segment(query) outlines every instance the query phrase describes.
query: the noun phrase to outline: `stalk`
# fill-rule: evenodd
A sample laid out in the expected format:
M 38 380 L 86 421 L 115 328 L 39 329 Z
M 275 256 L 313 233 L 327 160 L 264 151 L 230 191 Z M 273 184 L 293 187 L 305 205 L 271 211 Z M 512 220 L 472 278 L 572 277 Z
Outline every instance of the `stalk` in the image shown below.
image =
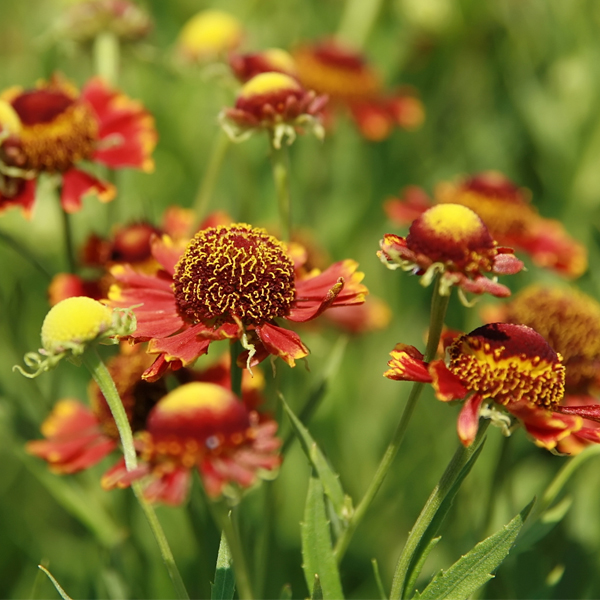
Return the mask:
M 292 228 L 290 183 L 289 172 L 289 154 L 288 147 L 285 142 L 276 147 L 273 138 L 271 134 L 270 141 L 272 168 L 278 203 L 280 217 L 281 235 L 281 239 L 286 242 L 290 241 Z

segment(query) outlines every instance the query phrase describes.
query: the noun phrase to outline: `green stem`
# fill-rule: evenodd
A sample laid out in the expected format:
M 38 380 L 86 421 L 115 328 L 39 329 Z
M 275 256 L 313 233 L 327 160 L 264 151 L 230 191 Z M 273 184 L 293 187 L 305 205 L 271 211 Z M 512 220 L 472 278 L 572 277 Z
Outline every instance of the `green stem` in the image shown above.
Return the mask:
M 289 171 L 289 154 L 287 145 L 283 142 L 279 147 L 275 147 L 273 135 L 270 136 L 271 160 L 280 216 L 281 236 L 282 241 L 290 241 L 292 228 L 291 207 L 291 199 Z
M 83 354 L 83 362 L 98 385 L 110 409 L 119 433 L 127 471 L 131 471 L 137 469 L 137 459 L 131 427 L 120 397 L 110 373 L 104 364 L 96 348 L 92 347 Z M 144 497 L 140 482 L 133 482 L 132 488 L 145 515 L 159 547 L 163 560 L 171 578 L 178 598 L 184 600 L 189 598 L 162 527 L 151 504 Z
M 101 76 L 104 80 L 112 86 L 117 84 L 118 78 L 120 55 L 119 39 L 113 32 L 107 31 L 103 31 L 96 36 L 93 47 L 94 67 L 96 74 Z
M 364 45 L 380 12 L 384 0 L 346 0 L 344 11 L 336 36 L 341 39 L 352 44 L 357 49 L 361 49 Z
M 439 509 L 448 494 L 456 484 L 465 466 L 469 460 L 478 450 L 483 441 L 485 432 L 491 421 L 485 419 L 480 425 L 477 436 L 473 443 L 467 448 L 460 444 L 439 482 L 433 490 L 409 534 L 408 538 L 397 564 L 393 580 L 390 600 L 397 600 L 404 597 L 405 591 L 405 586 L 410 567 L 414 563 L 415 553 L 424 535 L 431 524 Z
M 425 384 L 420 382 L 414 382 L 408 400 L 398 425 L 365 495 L 356 508 L 350 519 L 346 528 L 338 539 L 334 551 L 338 563 L 341 561 L 357 526 L 362 520 L 383 482 L 399 449 L 411 418 Z M 440 337 L 449 300 L 449 296 L 443 296 L 439 294 L 439 276 L 436 281 L 432 300 L 428 341 L 424 360 L 428 362 L 435 357 L 439 343 Z
M 233 566 L 237 589 L 240 600 L 252 600 L 254 596 L 252 590 L 247 566 L 241 542 L 237 531 L 233 524 L 227 507 L 222 503 L 211 503 L 211 508 L 215 521 L 225 535 L 233 561 Z
M 237 340 L 230 341 L 230 368 L 231 390 L 241 401 L 242 397 L 242 385 L 243 369 L 237 365 L 237 358 L 242 350 L 241 343 Z
M 70 216 L 61 206 L 61 210 L 63 225 L 64 245 L 68 272 L 72 274 L 76 273 L 76 263 Z
M 207 167 L 197 192 L 194 202 L 193 209 L 195 213 L 197 223 L 200 223 L 204 218 L 216 185 L 217 180 L 223 163 L 228 150 L 231 144 L 229 137 L 220 129 L 213 143 Z

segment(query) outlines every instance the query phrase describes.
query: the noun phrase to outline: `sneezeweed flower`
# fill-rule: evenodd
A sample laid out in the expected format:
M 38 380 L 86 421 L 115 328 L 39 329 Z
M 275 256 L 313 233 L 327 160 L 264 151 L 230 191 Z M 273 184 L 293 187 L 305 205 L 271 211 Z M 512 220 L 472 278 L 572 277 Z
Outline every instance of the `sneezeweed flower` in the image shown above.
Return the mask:
M 420 126 L 424 119 L 424 111 L 422 103 L 412 92 L 406 89 L 391 93 L 385 90 L 380 76 L 361 53 L 357 52 L 335 40 L 329 39 L 311 45 L 305 44 L 298 48 L 293 54 L 297 66 L 298 78 L 307 89 L 313 89 L 330 97 L 332 107 L 346 108 L 365 137 L 373 141 L 379 141 L 389 136 L 395 127 L 414 129 Z
M 417 381 L 432 384 L 438 399 L 442 401 L 464 400 L 457 422 L 458 434 L 463 444 L 468 447 L 476 437 L 480 417 L 489 418 L 508 435 L 511 430 L 511 416 L 521 422 L 536 444 L 550 450 L 555 448 L 561 439 L 582 430 L 583 422 L 579 416 L 564 415 L 559 412 L 564 393 L 565 369 L 561 358 L 537 332 L 527 326 L 501 323 L 495 323 L 479 327 L 470 333 L 459 336 L 446 349 L 446 360 L 434 360 L 430 363 L 424 362 L 422 354 L 413 346 L 398 344 L 392 352 L 385 377 L 395 380 Z
M 67 474 L 90 468 L 117 449 L 119 442 L 118 430 L 107 403 L 96 383 L 92 381 L 89 387 L 89 396 L 91 408 L 76 399 L 64 399 L 59 401 L 40 428 L 45 439 L 28 442 L 26 448 L 28 452 L 47 461 L 51 470 L 56 473 Z M 112 358 L 107 364 L 107 368 L 114 382 L 126 412 L 131 428 L 134 433 L 144 428 L 149 411 L 167 391 L 163 380 L 151 383 L 141 379 L 142 372 L 152 363 L 152 358 L 137 347 L 124 346 L 122 353 Z
M 280 148 L 284 138 L 289 145 L 294 141 L 298 132 L 309 131 L 321 140 L 324 135 L 324 130 L 321 121 L 322 110 L 327 101 L 327 96 L 317 96 L 315 92 L 306 90 L 294 77 L 278 72 L 268 72 L 259 74 L 246 82 L 239 93 L 234 107 L 224 109 L 219 116 L 222 127 L 233 141 L 240 142 L 245 140 L 257 131 L 266 130 L 271 135 L 274 148 Z
M 478 214 L 498 242 L 525 252 L 530 256 L 535 265 L 552 269 L 569 277 L 578 277 L 587 269 L 587 249 L 569 236 L 560 222 L 541 217 L 530 203 L 531 192 L 524 188 L 520 188 L 502 174 L 494 171 L 489 171 L 454 182 L 442 182 L 435 189 L 435 203 L 445 203 L 460 204 L 473 210 Z M 429 208 L 434 204 L 422 190 L 413 186 L 407 188 L 400 199 L 390 199 L 384 204 L 385 211 L 391 220 L 399 224 L 408 224 L 417 214 Z
M 185 59 L 192 62 L 205 63 L 226 59 L 227 55 L 238 47 L 243 37 L 243 28 L 240 22 L 233 16 L 225 12 L 217 10 L 205 10 L 198 13 L 188 20 L 182 29 L 178 37 L 177 46 L 180 53 Z
M 160 375 L 169 366 L 175 369 L 190 364 L 207 352 L 211 341 L 223 339 L 239 339 L 248 352 L 246 359 L 247 367 L 271 355 L 280 357 L 292 367 L 297 359 L 308 356 L 308 350 L 297 334 L 277 324 L 278 318 L 293 322 L 310 321 L 331 307 L 361 304 L 368 291 L 360 282 L 364 275 L 357 271 L 357 263 L 350 260 L 338 262 L 322 272 L 315 271 L 309 276 L 298 279 L 286 246 L 263 229 L 244 224 L 233 225 L 212 227 L 199 231 L 184 250 L 176 247 L 165 237 L 153 241 L 152 253 L 162 268 L 154 274 L 139 273 L 129 266 L 118 266 L 111 270 L 117 281 L 109 295 L 111 307 L 131 308 L 137 319 L 137 329 L 128 336 L 135 341 L 149 341 L 149 351 L 158 355 L 157 360 L 144 376 L 151 379 Z
M 482 221 L 473 211 L 461 205 L 446 204 L 429 208 L 411 224 L 407 237 L 403 238 L 394 234 L 386 234 L 381 242 L 378 254 L 383 263 L 391 269 L 401 268 L 421 276 L 421 285 L 428 286 L 436 275 L 440 275 L 440 295 L 448 295 L 452 286 L 457 286 L 464 302 L 463 291 L 477 294 L 488 293 L 501 297 L 511 295 L 507 287 L 485 277 L 486 272 L 494 275 L 518 273 L 523 267 L 523 263 L 514 257 L 511 248 L 499 247 Z
M 82 195 L 95 193 L 102 202 L 110 201 L 115 195 L 115 188 L 79 167 L 85 161 L 96 162 L 112 168 L 133 167 L 149 172 L 153 169 L 152 153 L 157 137 L 152 118 L 141 104 L 110 88 L 99 78 L 94 78 L 87 83 L 80 95 L 74 87 L 61 77 L 55 76 L 48 82 L 40 82 L 36 89 L 26 90 L 16 87 L 4 91 L 0 98 L 12 108 L 19 120 L 18 132 L 4 125 L 2 131 L 8 130 L 10 135 L 0 138 L 0 173 L 4 174 L 0 181 L 0 207 L 20 205 L 27 216 L 31 215 L 33 204 L 31 200 L 32 186 L 42 172 L 60 176 L 61 202 L 64 211 L 71 213 L 80 211 Z M 6 120 L 5 111 L 0 110 L 0 119 Z
M 116 343 L 115 336 L 125 336 L 135 328 L 135 319 L 131 312 L 111 309 L 97 301 L 86 297 L 76 297 L 63 300 L 50 309 L 43 322 L 41 332 L 42 347 L 38 353 L 32 352 L 25 355 L 24 361 L 27 367 L 33 369 L 32 373 L 25 372 L 19 365 L 13 367 L 26 376 L 32 378 L 56 366 L 61 359 L 67 357 L 76 362 L 86 349 L 93 343 Z
M 297 77 L 297 71 L 294 59 L 288 52 L 279 48 L 270 48 L 259 52 L 242 54 L 232 53 L 229 59 L 229 63 L 237 79 L 244 83 L 256 76 L 262 73 L 271 72 L 278 72 L 283 73 L 292 77 Z
M 80 42 L 92 41 L 100 34 L 104 32 L 110 32 L 123 41 L 136 41 L 146 36 L 152 28 L 152 22 L 147 13 L 137 4 L 129 0 L 82 0 L 69 6 L 58 22 L 56 27 L 57 35 Z
M 276 436 L 277 423 L 270 419 L 260 421 L 257 411 L 250 411 L 230 390 L 212 383 L 192 382 L 181 386 L 161 399 L 149 415 L 146 431 L 138 436 L 137 443 L 140 454 L 140 467 L 134 472 L 127 472 L 122 462 L 105 475 L 102 482 L 104 489 L 127 486 L 136 479 L 142 479 L 145 498 L 174 505 L 180 504 L 185 499 L 190 484 L 192 469 L 198 470 L 208 497 L 216 498 L 222 495 L 237 498 L 241 490 L 252 486 L 263 478 L 273 478 L 280 463 L 278 452 L 280 441 Z

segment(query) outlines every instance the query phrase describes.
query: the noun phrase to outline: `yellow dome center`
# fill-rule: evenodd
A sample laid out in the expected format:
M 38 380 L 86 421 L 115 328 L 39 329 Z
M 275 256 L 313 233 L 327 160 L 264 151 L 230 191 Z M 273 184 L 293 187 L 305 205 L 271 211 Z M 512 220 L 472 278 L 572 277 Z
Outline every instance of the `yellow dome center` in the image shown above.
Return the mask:
M 257 75 L 248 81 L 242 88 L 239 97 L 246 99 L 256 96 L 275 93 L 287 90 L 298 91 L 302 90 L 301 86 L 291 77 L 285 74 L 277 72 L 268 72 Z

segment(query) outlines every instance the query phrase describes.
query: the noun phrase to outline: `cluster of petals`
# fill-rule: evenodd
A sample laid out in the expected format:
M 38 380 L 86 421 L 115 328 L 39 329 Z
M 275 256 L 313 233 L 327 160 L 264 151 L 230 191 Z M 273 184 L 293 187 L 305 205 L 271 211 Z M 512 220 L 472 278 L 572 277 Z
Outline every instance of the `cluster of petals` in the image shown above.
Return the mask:
M 403 89 L 390 93 L 385 90 L 379 75 L 362 54 L 333 39 L 327 39 L 311 44 L 302 44 L 293 53 L 298 78 L 305 87 L 329 96 L 333 107 L 346 108 L 364 137 L 372 141 L 379 141 L 387 138 L 396 127 L 409 130 L 418 128 L 422 123 L 425 115 L 423 105 L 411 90 Z
M 562 403 L 564 412 L 574 411 L 584 417 L 596 418 L 600 417 L 600 407 L 597 397 L 600 387 L 600 305 L 596 300 L 582 292 L 571 287 L 534 284 L 519 292 L 507 303 L 482 310 L 483 317 L 487 320 L 501 321 L 509 323 L 521 323 L 533 328 L 541 334 L 555 351 L 561 354 L 566 371 L 565 380 L 565 397 Z M 561 452 L 573 454 L 580 450 L 586 445 L 586 441 L 579 437 L 572 436 L 560 441 L 558 448 Z M 586 427 L 597 432 L 595 441 L 600 441 L 600 424 L 593 420 L 586 420 Z M 589 431 L 587 437 L 592 437 Z
M 468 334 L 461 335 L 450 342 L 446 349 L 446 358 L 425 362 L 422 353 L 412 346 L 399 343 L 391 353 L 390 368 L 384 375 L 389 379 L 430 383 L 433 387 L 437 398 L 442 401 L 464 400 L 457 422 L 458 435 L 465 446 L 470 445 L 476 437 L 480 417 L 487 417 L 510 433 L 510 415 L 522 423 L 536 445 L 552 450 L 558 447 L 562 440 L 574 436 L 579 440 L 600 441 L 596 429 L 585 426 L 580 412 L 568 410 L 563 405 L 565 370 L 561 356 L 554 351 L 539 333 L 524 325 L 493 323 L 478 328 Z
M 322 272 L 298 273 L 284 245 L 261 229 L 242 224 L 227 225 L 200 230 L 185 249 L 165 237 L 152 239 L 152 255 L 161 268 L 150 274 L 137 271 L 129 265 L 119 265 L 111 271 L 117 282 L 111 289 L 109 297 L 111 307 L 132 308 L 137 320 L 137 328 L 130 337 L 135 341 L 149 341 L 149 352 L 159 355 L 154 364 L 143 376 L 150 380 L 159 376 L 168 368 L 176 369 L 190 364 L 207 352 L 211 342 L 224 339 L 240 339 L 247 352 L 245 359 L 247 364 L 258 362 L 271 355 L 280 357 L 292 367 L 296 359 L 306 357 L 309 351 L 296 333 L 277 324 L 278 318 L 295 324 L 312 320 L 326 310 L 334 307 L 361 304 L 368 290 L 360 283 L 364 275 L 357 271 L 357 263 L 351 260 L 337 262 Z M 215 288 L 205 292 L 189 292 L 194 278 Z M 208 244 L 208 254 L 201 255 L 197 249 Z M 263 292 L 268 296 L 254 300 L 254 296 Z M 218 261 L 228 262 L 228 271 Z M 188 280 L 182 283 L 183 274 Z
M 440 275 L 440 294 L 447 295 L 451 287 L 457 286 L 460 290 L 476 294 L 488 293 L 500 297 L 510 296 L 510 289 L 494 280 L 485 277 L 485 273 L 496 275 L 515 274 L 523 268 L 523 263 L 514 257 L 512 249 L 498 246 L 483 222 L 473 211 L 461 205 L 445 204 L 432 207 L 420 214 L 411 224 L 408 235 L 404 238 L 394 234 L 386 234 L 380 244 L 379 258 L 391 269 L 401 268 L 422 277 L 421 283 L 428 286 L 436 275 Z
M 442 182 L 436 188 L 433 202 L 421 188 L 414 186 L 406 187 L 401 197 L 387 200 L 384 207 L 389 219 L 400 225 L 406 225 L 435 204 L 450 203 L 463 205 L 475 211 L 485 223 L 493 237 L 500 243 L 527 253 L 536 266 L 552 269 L 570 278 L 577 278 L 587 269 L 587 251 L 585 246 L 573 239 L 559 221 L 541 217 L 530 203 L 530 191 L 520 188 L 502 174 L 494 171 L 489 171 L 453 182 Z
M 5 90 L 0 96 L 0 210 L 18 205 L 27 217 L 31 216 L 35 201 L 36 183 L 40 173 L 60 174 L 60 196 L 63 209 L 70 213 L 79 211 L 84 194 L 95 193 L 101 201 L 112 201 L 116 192 L 114 186 L 99 179 L 80 166 L 85 161 L 102 164 L 115 169 L 130 167 L 150 172 L 154 167 L 151 155 L 157 140 L 153 118 L 140 103 L 111 88 L 99 77 L 91 79 L 79 94 L 76 88 L 60 76 L 54 76 L 49 82 L 40 82 L 35 89 L 26 90 L 16 87 Z

